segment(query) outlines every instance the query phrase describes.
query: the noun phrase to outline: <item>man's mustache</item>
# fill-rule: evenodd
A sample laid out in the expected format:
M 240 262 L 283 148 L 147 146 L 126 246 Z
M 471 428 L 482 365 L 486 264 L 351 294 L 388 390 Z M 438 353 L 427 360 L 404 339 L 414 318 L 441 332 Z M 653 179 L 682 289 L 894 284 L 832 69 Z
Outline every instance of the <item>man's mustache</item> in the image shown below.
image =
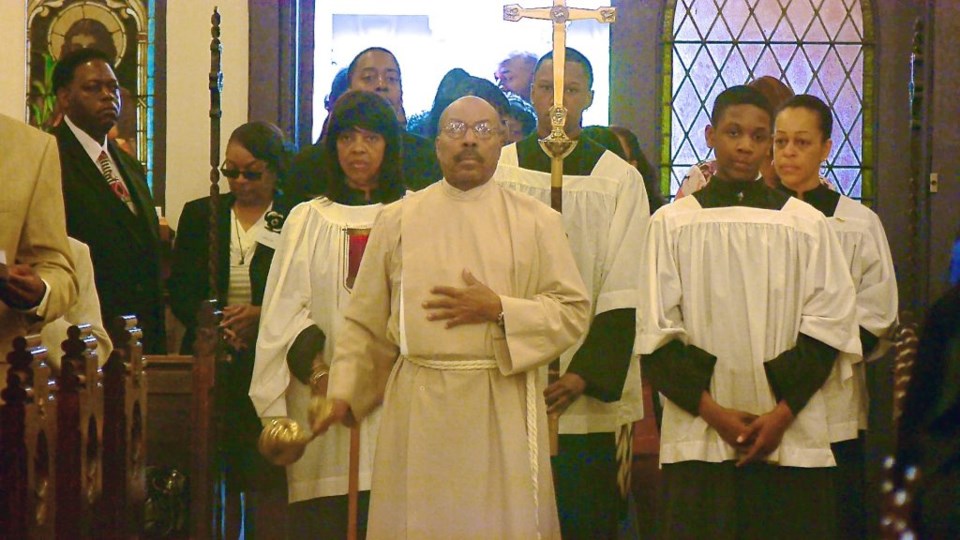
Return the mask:
M 468 159 L 471 159 L 476 161 L 483 162 L 484 160 L 480 153 L 473 149 L 466 149 L 456 154 L 455 159 L 458 162 Z

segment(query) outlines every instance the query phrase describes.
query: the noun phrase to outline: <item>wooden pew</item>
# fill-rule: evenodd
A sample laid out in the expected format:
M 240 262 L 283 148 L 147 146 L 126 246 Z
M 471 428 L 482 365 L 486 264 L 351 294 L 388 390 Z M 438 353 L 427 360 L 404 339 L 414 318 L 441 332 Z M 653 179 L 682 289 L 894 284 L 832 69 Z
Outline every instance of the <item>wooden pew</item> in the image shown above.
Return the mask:
M 99 536 L 98 516 L 101 509 L 102 463 L 103 392 L 101 375 L 96 354 L 97 343 L 88 324 L 69 327 L 67 338 L 61 345 L 64 354 L 61 360 L 61 370 L 57 380 L 57 430 L 56 489 L 57 513 L 55 523 L 57 538 L 91 538 Z
M 47 351 L 40 343 L 39 335 L 14 338 L 13 349 L 6 357 L 6 383 L 2 393 L 5 402 L 0 408 L 0 478 L 0 538 L 18 539 L 23 538 L 53 538 L 56 509 L 54 465 L 57 457 L 57 441 L 56 404 L 50 391 L 50 368 L 45 362 Z
M 146 367 L 149 384 L 147 415 L 146 443 L 149 453 L 147 464 L 147 482 L 152 488 L 145 512 L 144 532 L 151 537 L 187 538 L 189 502 L 185 485 L 192 459 L 191 438 L 193 427 L 190 422 L 193 357 L 180 355 L 147 355 Z
M 115 348 L 103 368 L 104 413 L 103 434 L 103 492 L 100 530 L 102 539 L 137 537 L 142 531 L 146 493 L 145 476 L 146 453 L 147 383 L 141 339 L 142 333 L 134 316 L 123 316 L 108 323 L 108 332 Z
M 87 325 L 70 326 L 65 340 L 58 344 L 64 352 L 60 373 L 54 378 L 46 361 L 47 352 L 38 335 L 16 338 L 5 365 L 7 377 L 0 414 L 0 463 L 4 464 L 0 478 L 0 538 L 137 538 L 142 532 L 145 494 L 146 426 L 147 386 L 139 331 L 134 317 L 122 317 L 111 325 L 111 338 L 116 348 L 101 372 L 96 355 L 96 341 Z

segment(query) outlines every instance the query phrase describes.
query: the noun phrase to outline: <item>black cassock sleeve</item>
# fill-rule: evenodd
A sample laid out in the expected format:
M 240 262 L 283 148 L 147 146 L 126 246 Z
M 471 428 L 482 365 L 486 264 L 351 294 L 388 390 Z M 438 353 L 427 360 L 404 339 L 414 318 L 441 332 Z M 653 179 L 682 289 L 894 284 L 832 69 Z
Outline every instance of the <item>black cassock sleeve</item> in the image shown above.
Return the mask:
M 314 359 L 319 352 L 324 348 L 326 337 L 322 330 L 315 324 L 304 329 L 295 339 L 288 350 L 286 358 L 288 366 L 294 377 L 302 383 L 309 385 Z
M 584 393 L 604 402 L 615 402 L 621 398 L 627 372 L 629 367 L 636 326 L 635 317 L 635 309 L 616 309 L 596 315 L 583 344 L 574 356 L 569 365 L 567 371 L 578 375 L 586 381 L 587 385 Z
M 641 357 L 644 376 L 649 379 L 655 391 L 659 392 L 686 411 L 695 416 L 699 416 L 699 405 L 702 393 L 708 390 L 716 361 L 716 357 L 704 350 L 692 345 L 684 345 L 680 340 L 673 340 L 650 354 Z
M 879 342 L 879 338 L 863 327 L 859 327 L 863 357 L 865 358 L 875 349 Z
M 817 390 L 821 388 L 827 379 L 838 354 L 838 350 L 816 339 L 803 334 L 799 334 L 796 346 L 782 353 L 777 357 L 766 362 L 764 366 L 768 381 L 778 401 L 785 400 L 794 415 L 798 414 Z

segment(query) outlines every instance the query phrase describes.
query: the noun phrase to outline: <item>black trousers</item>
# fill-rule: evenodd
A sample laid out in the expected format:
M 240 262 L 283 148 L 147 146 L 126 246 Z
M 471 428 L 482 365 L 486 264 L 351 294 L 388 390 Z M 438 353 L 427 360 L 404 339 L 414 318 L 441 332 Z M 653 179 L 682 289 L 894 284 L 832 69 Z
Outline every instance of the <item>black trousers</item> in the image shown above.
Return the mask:
M 836 485 L 836 510 L 838 530 L 838 538 L 844 540 L 858 540 L 866 538 L 866 521 L 864 432 L 860 432 L 860 438 L 830 444 L 837 463 L 837 469 L 835 477 Z
M 823 539 L 834 538 L 836 534 L 834 484 L 834 468 L 810 468 L 786 467 L 764 464 L 752 464 L 737 469 L 734 462 L 714 463 L 689 461 L 663 465 L 663 512 L 658 535 L 665 539 L 705 539 L 714 540 Z
M 317 498 L 290 504 L 288 508 L 288 530 L 290 539 L 342 540 L 346 538 L 348 522 L 348 497 L 344 495 Z M 363 540 L 366 534 L 370 491 L 360 491 L 358 503 L 358 525 L 357 536 L 358 540 Z
M 617 484 L 616 434 L 611 432 L 580 435 L 559 435 L 559 455 L 552 458 L 557 503 L 562 536 L 564 540 L 603 540 L 616 538 L 620 509 L 624 504 L 620 497 Z

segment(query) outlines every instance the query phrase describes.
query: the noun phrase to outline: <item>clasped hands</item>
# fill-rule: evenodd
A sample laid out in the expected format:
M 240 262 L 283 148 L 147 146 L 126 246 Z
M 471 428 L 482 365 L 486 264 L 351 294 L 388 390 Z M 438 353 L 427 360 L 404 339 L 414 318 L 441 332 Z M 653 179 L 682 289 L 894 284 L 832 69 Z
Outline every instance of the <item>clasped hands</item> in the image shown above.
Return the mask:
M 499 295 L 480 281 L 468 270 L 464 269 L 461 275 L 466 287 L 438 286 L 431 287 L 430 293 L 434 296 L 422 303 L 422 307 L 427 311 L 427 319 L 431 321 L 445 321 L 445 328 L 453 328 L 461 325 L 497 322 L 503 307 Z M 339 399 L 332 399 L 332 412 L 324 418 L 316 420 L 311 427 L 315 433 L 322 434 L 335 424 L 340 423 L 350 428 L 357 423 L 348 403 Z
M 27 310 L 38 306 L 43 298 L 46 291 L 46 286 L 34 268 L 28 264 L 15 264 L 8 266 L 4 265 L 0 272 L 0 300 L 12 308 L 22 310 Z
M 780 444 L 784 434 L 794 419 L 793 413 L 784 401 L 780 401 L 770 412 L 758 415 L 724 407 L 718 404 L 708 393 L 703 392 L 699 406 L 700 416 L 729 444 L 735 448 L 742 455 L 737 462 L 737 467 L 760 461 L 774 451 Z
M 223 318 L 219 325 L 223 330 L 223 336 L 227 343 L 237 350 L 243 350 L 252 345 L 259 323 L 261 307 L 248 304 L 227 305 L 223 310 Z

